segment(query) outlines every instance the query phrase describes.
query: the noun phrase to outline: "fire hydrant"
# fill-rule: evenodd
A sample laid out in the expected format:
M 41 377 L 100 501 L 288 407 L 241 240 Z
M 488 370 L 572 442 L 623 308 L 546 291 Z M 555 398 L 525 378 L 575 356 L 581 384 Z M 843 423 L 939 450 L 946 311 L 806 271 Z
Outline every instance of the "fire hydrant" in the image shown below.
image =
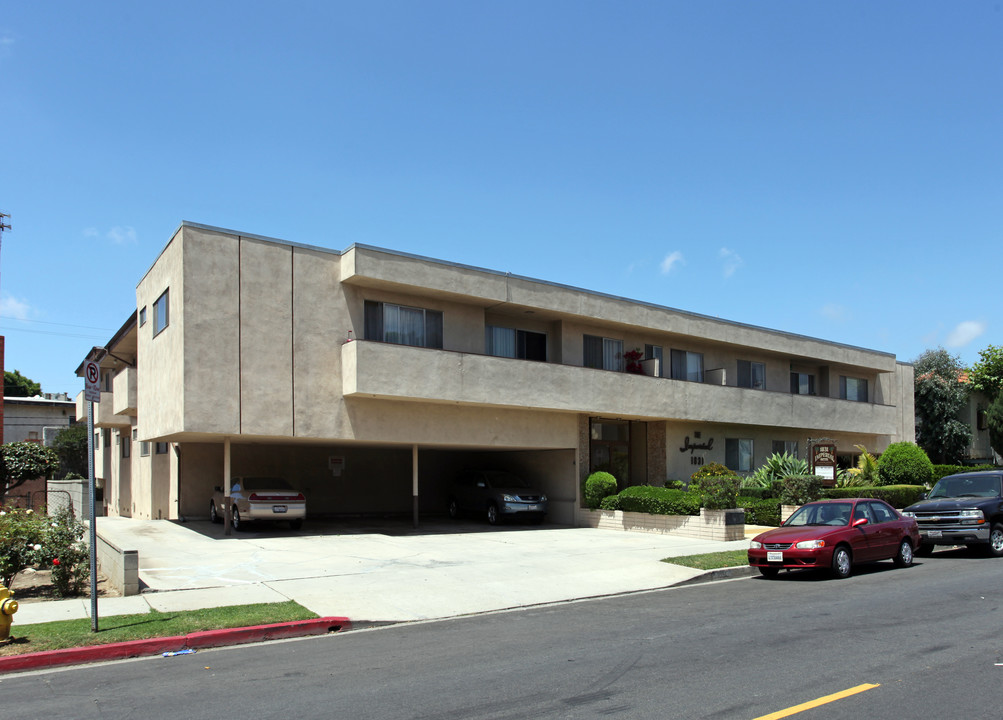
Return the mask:
M 13 597 L 13 593 L 0 583 L 0 641 L 8 639 L 12 622 L 12 615 L 18 611 L 18 602 Z

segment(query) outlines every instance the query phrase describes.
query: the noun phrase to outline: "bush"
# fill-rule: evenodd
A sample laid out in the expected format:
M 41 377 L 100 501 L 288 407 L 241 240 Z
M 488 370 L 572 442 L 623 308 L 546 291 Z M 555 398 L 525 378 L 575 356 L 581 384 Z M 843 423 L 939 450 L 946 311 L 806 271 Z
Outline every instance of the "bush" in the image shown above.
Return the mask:
M 809 472 L 809 466 L 806 460 L 797 458 L 787 453 L 775 453 L 751 476 L 750 481 L 761 487 L 767 487 L 773 480 L 782 480 L 788 476 L 805 475 Z
M 86 529 L 83 523 L 74 517 L 70 508 L 63 508 L 50 518 L 43 545 L 46 556 L 42 564 L 51 568 L 51 577 L 55 594 L 60 597 L 82 593 L 89 576 L 89 555 L 87 545 L 83 538 Z
M 823 497 L 834 499 L 857 498 L 875 498 L 884 500 L 897 509 L 906 507 L 921 499 L 926 490 L 925 486 L 917 485 L 890 485 L 877 487 L 844 487 L 828 488 L 823 491 Z
M 781 514 L 780 502 L 776 498 L 762 499 L 744 494 L 736 499 L 739 507 L 745 510 L 745 519 L 747 524 L 770 526 L 779 526 Z
M 780 497 L 781 503 L 785 505 L 801 505 L 816 500 L 821 496 L 822 484 L 822 478 L 815 475 L 800 475 L 785 478 L 782 482 Z
M 929 485 L 933 477 L 933 466 L 925 451 L 915 444 L 908 442 L 892 443 L 884 452 L 878 460 L 878 471 L 882 485 L 900 485 L 904 484 Z
M 664 482 L 664 487 L 672 489 L 686 490 L 686 484 L 682 481 L 673 479 L 669 479 Z
M 610 495 L 603 498 L 598 507 L 602 510 L 607 510 L 612 511 L 621 510 L 619 495 Z
M 735 475 L 706 477 L 699 480 L 702 506 L 708 509 L 728 509 L 737 507 L 737 497 L 741 482 L 741 478 Z
M 605 497 L 616 494 L 617 490 L 617 482 L 614 476 L 607 472 L 597 471 L 588 476 L 585 483 L 585 504 L 590 509 L 596 509 L 600 507 L 600 503 Z
M 631 486 L 618 494 L 619 509 L 626 511 L 668 515 L 698 515 L 700 510 L 700 497 L 699 493 L 649 486 Z
M 703 466 L 691 475 L 691 481 L 699 481 L 706 477 L 710 477 L 733 476 L 738 474 L 719 463 L 710 463 Z
M 6 490 L 9 491 L 30 480 L 43 477 L 47 479 L 52 478 L 59 466 L 59 459 L 55 451 L 36 442 L 21 441 L 8 443 L 0 445 L 0 490 L 4 490 L 3 486 L 6 482 Z
M 949 465 L 933 464 L 933 473 L 931 481 L 931 486 L 943 477 L 960 473 L 977 471 L 998 469 L 996 466 L 990 465 L 966 466 L 962 465 Z
M 0 582 L 9 589 L 16 576 L 23 570 L 41 563 L 46 554 L 43 545 L 46 533 L 45 517 L 31 510 L 13 509 L 0 509 Z

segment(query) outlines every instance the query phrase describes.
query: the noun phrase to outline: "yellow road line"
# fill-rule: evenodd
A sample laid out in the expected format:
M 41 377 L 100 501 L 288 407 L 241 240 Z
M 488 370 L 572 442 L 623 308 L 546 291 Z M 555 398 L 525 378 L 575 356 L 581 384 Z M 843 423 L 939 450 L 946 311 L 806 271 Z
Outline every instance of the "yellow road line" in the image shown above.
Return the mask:
M 857 686 L 795 706 L 753 719 L 756 720 L 777 720 L 841 699 L 875 688 L 881 686 L 878 684 L 862 684 Z

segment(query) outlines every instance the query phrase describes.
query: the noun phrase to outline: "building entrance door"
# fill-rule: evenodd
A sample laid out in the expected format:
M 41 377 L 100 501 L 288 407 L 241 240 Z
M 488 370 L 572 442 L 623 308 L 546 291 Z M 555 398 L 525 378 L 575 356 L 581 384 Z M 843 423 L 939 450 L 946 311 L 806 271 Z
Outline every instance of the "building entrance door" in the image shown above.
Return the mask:
M 630 485 L 630 424 L 625 421 L 590 419 L 590 473 L 598 471 L 610 472 L 616 479 L 620 490 Z

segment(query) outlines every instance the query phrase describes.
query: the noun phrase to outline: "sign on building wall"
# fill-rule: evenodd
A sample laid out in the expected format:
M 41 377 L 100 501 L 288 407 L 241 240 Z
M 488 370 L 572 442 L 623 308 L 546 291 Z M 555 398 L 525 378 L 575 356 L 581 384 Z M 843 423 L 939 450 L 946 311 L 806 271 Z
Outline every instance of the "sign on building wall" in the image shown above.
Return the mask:
M 341 477 L 342 475 L 345 463 L 345 458 L 342 456 L 329 456 L 329 469 L 331 470 L 334 477 Z
M 680 453 L 690 452 L 690 465 L 702 466 L 705 461 L 703 454 L 695 454 L 696 451 L 711 451 L 713 447 L 714 439 L 710 438 L 704 442 L 695 442 L 701 440 L 701 432 L 695 430 L 692 441 L 690 436 L 685 437 L 683 444 L 679 449 Z

